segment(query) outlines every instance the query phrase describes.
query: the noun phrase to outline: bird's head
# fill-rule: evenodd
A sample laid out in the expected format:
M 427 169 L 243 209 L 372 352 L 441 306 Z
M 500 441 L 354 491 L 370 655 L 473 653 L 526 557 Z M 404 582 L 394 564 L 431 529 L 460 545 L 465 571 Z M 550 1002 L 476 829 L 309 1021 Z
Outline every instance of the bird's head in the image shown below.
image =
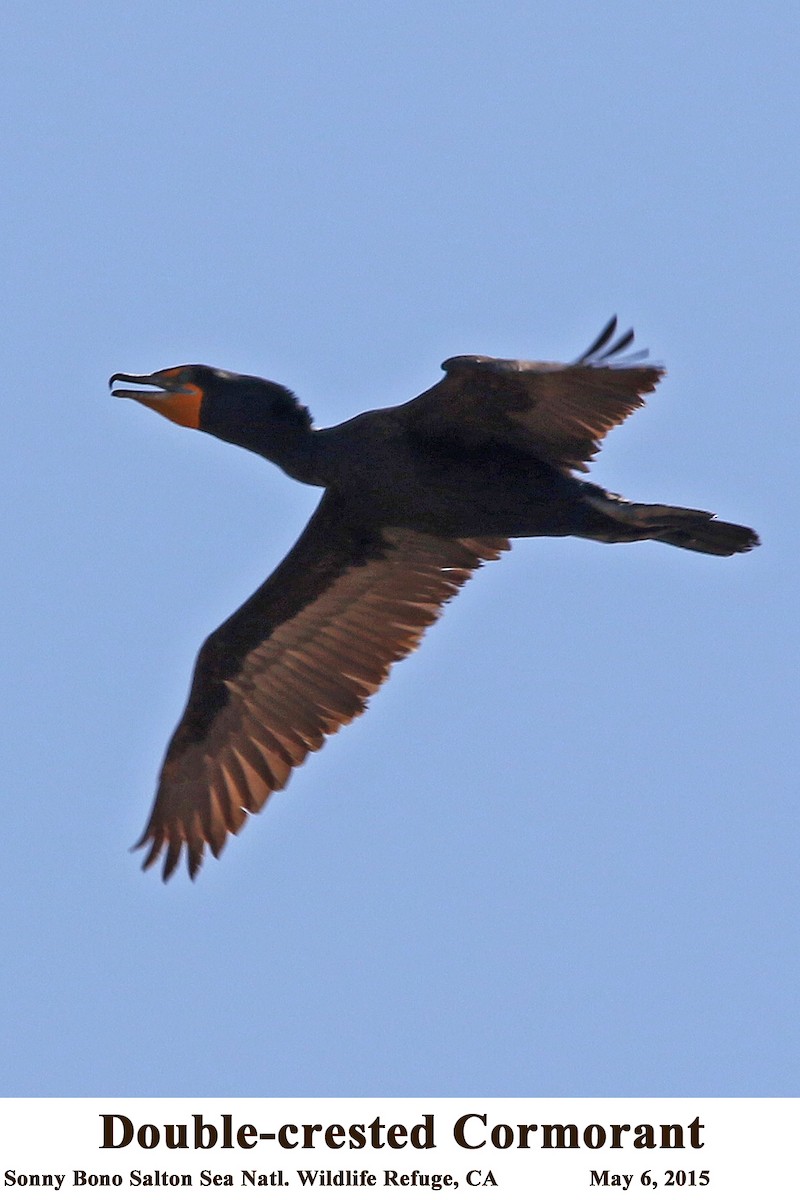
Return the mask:
M 203 430 L 221 439 L 262 453 L 281 430 L 310 430 L 311 416 L 290 390 L 276 383 L 253 376 L 238 374 L 203 365 L 184 365 L 167 368 L 148 375 L 114 374 L 109 381 L 113 396 L 134 399 L 180 425 Z M 137 384 L 137 388 L 113 388 L 116 383 Z

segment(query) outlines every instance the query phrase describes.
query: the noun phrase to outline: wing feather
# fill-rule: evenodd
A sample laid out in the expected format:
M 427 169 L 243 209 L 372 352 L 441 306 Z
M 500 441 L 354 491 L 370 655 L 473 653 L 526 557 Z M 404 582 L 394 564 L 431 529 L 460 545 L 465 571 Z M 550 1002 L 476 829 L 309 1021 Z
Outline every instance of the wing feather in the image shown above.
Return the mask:
M 404 407 L 409 427 L 421 436 L 473 445 L 492 441 L 514 446 L 566 471 L 586 469 L 607 433 L 645 403 L 644 397 L 654 390 L 664 371 L 656 365 L 639 362 L 636 354 L 613 361 L 634 339 L 630 330 L 608 347 L 617 325 L 614 317 L 580 360 L 570 364 L 496 359 L 478 356 L 458 356 L 444 362 L 445 379 Z
M 229 833 L 237 833 L 249 814 L 261 810 L 273 792 L 284 787 L 292 771 L 332 733 L 359 714 L 387 676 L 392 664 L 412 651 L 444 605 L 484 561 L 496 558 L 510 545 L 505 539 L 448 539 L 399 528 L 365 530 L 348 523 L 345 505 L 327 493 L 294 549 L 261 588 L 206 641 L 200 653 L 187 706 L 167 751 L 153 810 L 138 848 L 147 847 L 144 866 L 151 866 L 166 848 L 163 870 L 165 880 L 177 869 L 183 848 L 191 877 L 201 866 L 206 845 L 218 856 Z

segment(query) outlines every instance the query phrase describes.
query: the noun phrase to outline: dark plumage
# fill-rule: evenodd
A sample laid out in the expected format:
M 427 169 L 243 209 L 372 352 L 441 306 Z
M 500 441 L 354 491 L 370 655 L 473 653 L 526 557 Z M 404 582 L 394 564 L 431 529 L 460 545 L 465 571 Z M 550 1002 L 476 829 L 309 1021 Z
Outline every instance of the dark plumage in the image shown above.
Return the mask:
M 632 503 L 574 476 L 595 455 L 605 434 L 643 404 L 663 373 L 660 368 L 620 354 L 632 342 L 632 331 L 613 343 L 614 319 L 579 360 L 567 365 L 463 356 L 446 360 L 443 380 L 405 405 L 368 412 L 333 428 L 317 430 L 292 392 L 276 383 L 196 365 L 170 368 L 148 376 L 114 375 L 111 381 L 149 385 L 158 391 L 116 390 L 113 395 L 134 398 L 179 423 L 202 430 L 262 455 L 302 482 L 325 489 L 322 500 L 296 545 L 263 585 L 204 643 L 198 658 L 188 703 L 167 751 L 154 808 L 139 847 L 149 845 L 145 868 L 165 850 L 164 879 L 173 874 L 185 845 L 190 876 L 197 874 L 207 844 L 217 856 L 228 838 L 281 787 L 307 754 L 363 709 L 394 663 L 412 651 L 448 601 L 483 562 L 499 557 L 513 537 L 574 535 L 609 542 L 654 540 L 722 557 L 750 549 L 759 543 L 752 529 L 717 521 L 710 512 L 655 504 Z

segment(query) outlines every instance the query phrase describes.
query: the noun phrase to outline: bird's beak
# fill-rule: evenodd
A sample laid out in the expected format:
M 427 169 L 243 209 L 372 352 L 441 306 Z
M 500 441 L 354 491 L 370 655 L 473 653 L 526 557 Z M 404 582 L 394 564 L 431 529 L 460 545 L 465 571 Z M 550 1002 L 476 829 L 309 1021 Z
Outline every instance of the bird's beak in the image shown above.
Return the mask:
M 200 409 L 203 397 L 202 389 L 194 383 L 179 383 L 182 369 L 176 368 L 145 375 L 138 375 L 119 373 L 112 375 L 109 381 L 110 388 L 117 382 L 134 383 L 159 390 L 147 391 L 135 389 L 113 389 L 111 394 L 115 397 L 134 399 L 178 424 L 199 429 Z

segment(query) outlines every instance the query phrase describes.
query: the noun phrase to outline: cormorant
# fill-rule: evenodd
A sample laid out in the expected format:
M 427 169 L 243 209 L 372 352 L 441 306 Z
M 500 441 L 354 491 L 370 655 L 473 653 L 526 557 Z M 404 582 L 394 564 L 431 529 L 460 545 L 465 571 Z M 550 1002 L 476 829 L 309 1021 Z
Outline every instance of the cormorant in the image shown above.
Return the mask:
M 206 640 L 198 656 L 188 702 L 166 754 L 154 807 L 138 848 L 150 845 L 143 867 L 151 867 L 166 846 L 163 879 L 173 874 L 185 845 L 189 875 L 196 876 L 207 844 L 217 857 L 228 838 L 287 781 L 293 769 L 330 734 L 359 714 L 395 663 L 415 649 L 426 629 L 477 568 L 510 548 L 508 538 L 574 535 L 606 542 L 653 540 L 722 557 L 749 550 L 759 543 L 754 530 L 718 521 L 710 512 L 658 504 L 632 503 L 572 474 L 586 469 L 606 433 L 644 403 L 664 371 L 635 355 L 621 355 L 634 339 L 631 331 L 614 341 L 615 317 L 581 358 L 569 364 L 458 356 L 443 363 L 444 378 L 411 402 L 362 414 L 333 428 L 314 429 L 309 412 L 288 389 L 274 382 L 200 365 L 176 366 L 147 375 L 115 374 L 110 381 L 147 385 L 156 391 L 117 389 L 112 395 L 133 398 L 183 426 L 197 428 L 263 456 L 303 483 L 325 489 L 319 505 L 295 546 L 263 585 Z

